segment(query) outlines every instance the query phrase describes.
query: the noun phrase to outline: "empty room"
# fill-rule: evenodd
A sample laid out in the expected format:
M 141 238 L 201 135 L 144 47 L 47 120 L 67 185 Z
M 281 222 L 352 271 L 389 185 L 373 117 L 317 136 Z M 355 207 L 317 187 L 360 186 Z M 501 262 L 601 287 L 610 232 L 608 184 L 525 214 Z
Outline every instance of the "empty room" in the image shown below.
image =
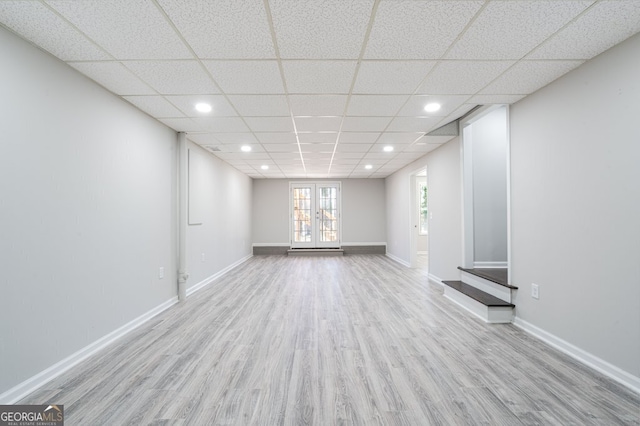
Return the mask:
M 50 424 L 103 425 L 335 425 L 640 425 L 640 129 L 640 1 L 625 0 L 1 0 L 0 5 L 0 263 L 0 425 L 45 418 Z

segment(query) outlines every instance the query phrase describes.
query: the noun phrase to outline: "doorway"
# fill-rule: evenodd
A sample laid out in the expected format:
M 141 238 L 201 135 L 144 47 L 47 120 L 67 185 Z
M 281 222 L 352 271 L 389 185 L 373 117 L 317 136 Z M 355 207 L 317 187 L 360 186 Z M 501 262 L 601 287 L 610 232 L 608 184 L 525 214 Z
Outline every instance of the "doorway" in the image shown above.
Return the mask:
M 290 183 L 290 240 L 292 249 L 317 248 L 339 248 L 341 244 L 341 214 L 340 210 L 341 202 L 341 186 L 339 182 L 316 182 L 312 183 Z
M 428 197 L 427 174 L 427 169 L 424 167 L 415 171 L 411 175 L 411 198 L 410 202 L 411 208 L 410 231 L 411 235 L 410 242 L 410 264 L 412 268 L 428 269 L 428 249 L 429 245 L 428 238 L 429 219 L 428 212 Z

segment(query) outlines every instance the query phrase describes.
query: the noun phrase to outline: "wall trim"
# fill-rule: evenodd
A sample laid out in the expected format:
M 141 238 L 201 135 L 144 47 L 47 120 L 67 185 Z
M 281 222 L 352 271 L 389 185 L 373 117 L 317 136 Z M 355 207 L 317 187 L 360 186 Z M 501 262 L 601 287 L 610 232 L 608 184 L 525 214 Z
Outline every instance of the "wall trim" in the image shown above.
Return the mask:
M 486 268 L 507 268 L 508 266 L 508 262 L 506 261 L 474 261 L 474 268 L 479 268 L 477 269 Z
M 250 254 L 244 257 L 214 274 L 208 277 L 192 286 L 187 289 L 186 293 L 187 297 L 188 297 L 200 290 L 218 278 L 219 278 L 238 266 L 250 259 L 254 254 Z
M 388 253 L 386 253 L 386 256 L 399 263 L 409 268 L 412 266 L 409 263 L 402 259 L 392 254 Z
M 430 273 L 428 275 L 428 279 L 433 282 L 440 285 L 440 286 L 444 287 L 444 284 L 440 278 Z
M 290 245 L 290 243 L 286 242 L 284 243 L 254 243 L 253 242 L 252 247 L 289 247 Z
M 387 243 L 385 242 L 342 242 L 341 245 L 344 246 L 385 246 L 386 248 Z
M 512 324 L 532 335 L 589 367 L 601 373 L 611 379 L 625 386 L 636 393 L 640 394 L 640 378 L 633 375 L 606 361 L 554 335 L 516 316 Z
M 178 303 L 178 296 L 175 296 L 95 341 L 37 374 L 5 392 L 0 395 L 0 404 L 14 404 L 25 397 L 80 363 L 116 341 L 164 311 Z

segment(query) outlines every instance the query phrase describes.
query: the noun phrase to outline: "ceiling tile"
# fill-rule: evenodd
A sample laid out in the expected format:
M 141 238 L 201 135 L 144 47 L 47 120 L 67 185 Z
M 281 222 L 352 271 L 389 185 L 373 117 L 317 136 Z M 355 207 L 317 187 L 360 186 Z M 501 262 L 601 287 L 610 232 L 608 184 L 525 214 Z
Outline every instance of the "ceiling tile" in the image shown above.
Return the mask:
M 266 13 L 262 1 L 255 1 L 249 2 L 233 0 L 191 0 L 187 1 L 173 0 L 157 0 L 189 44 L 200 58 L 220 59 L 253 58 L 274 58 L 275 54 Z
M 335 144 L 339 133 L 321 133 L 315 132 L 313 133 L 299 133 L 298 136 L 300 143 L 308 144 L 306 143 L 330 143 Z
M 290 153 L 298 153 L 299 149 L 297 144 L 266 144 L 262 146 L 267 152 Z
M 222 143 L 217 139 L 214 134 L 208 133 L 189 133 L 187 136 L 188 139 L 200 145 L 204 146 L 208 145 L 213 146 L 219 145 Z
M 236 108 L 241 115 L 246 116 L 290 116 L 289 109 L 285 95 L 229 95 L 228 98 Z
M 197 61 L 128 61 L 123 64 L 161 94 L 174 94 L 178 95 L 187 94 L 215 94 L 219 92 L 214 84 L 206 73 Z
M 270 5 L 277 42 L 281 58 L 304 59 L 358 59 L 373 6 L 373 0 L 326 0 L 319 2 L 315 0 L 270 0 Z
M 362 61 L 353 90 L 354 94 L 412 94 L 435 64 L 435 61 Z
M 184 117 L 184 114 L 162 96 L 124 96 L 125 99 L 143 111 L 156 118 L 175 118 Z
M 108 1 L 94 0 L 75 1 L 61 0 L 51 0 L 47 3 L 117 59 L 125 60 L 160 59 L 189 59 L 194 57 L 157 7 L 154 2 L 141 0 L 112 0 Z
M 408 100 L 409 96 L 407 95 L 352 95 L 350 99 L 347 115 L 354 116 L 394 116 L 402 106 Z
M 283 61 L 282 64 L 284 71 L 288 92 L 291 94 L 305 94 L 309 93 L 328 94 L 345 94 L 349 93 L 356 65 L 356 61 Z
M 256 132 L 255 135 L 261 143 L 267 144 L 274 143 L 297 143 L 297 141 L 295 133 L 273 132 L 264 133 L 262 132 Z
M 205 118 L 193 118 L 192 120 L 199 125 L 202 130 L 217 133 L 235 133 L 248 132 L 249 130 L 241 118 L 235 117 L 207 117 Z
M 424 137 L 420 139 L 417 143 L 419 144 L 423 143 L 430 144 L 439 144 L 437 145 L 443 144 L 454 138 L 456 136 L 429 136 L 425 135 Z
M 636 0 L 599 1 L 581 16 L 553 36 L 530 54 L 526 59 L 589 59 L 640 31 L 640 3 Z
M 417 117 L 421 116 L 434 117 L 442 117 L 450 114 L 467 100 L 470 97 L 466 95 L 435 95 L 431 96 L 423 95 L 413 95 L 398 114 L 400 116 L 410 116 Z M 424 111 L 424 106 L 430 103 L 437 103 L 441 104 L 440 110 L 433 112 L 428 112 Z
M 297 149 L 297 143 L 296 146 L 296 152 L 276 153 L 271 154 L 272 159 L 277 160 L 279 164 L 296 164 L 301 163 L 300 155 Z
M 299 132 L 314 132 L 325 131 L 336 132 L 340 130 L 340 126 L 342 119 L 341 117 L 295 117 L 296 129 Z
M 391 123 L 388 128 L 389 131 L 410 132 L 419 132 L 421 131 L 426 132 L 432 129 L 438 121 L 438 119 L 430 117 L 396 117 Z
M 344 114 L 347 99 L 347 95 L 290 95 L 289 99 L 291 107 L 291 111 L 294 116 L 340 116 Z
M 40 2 L 14 1 L 1 1 L 0 6 L 0 20 L 3 24 L 23 37 L 63 60 L 105 60 L 112 59 L 109 55 L 89 40 L 72 26 Z
M 203 63 L 209 71 L 220 87 L 227 94 L 283 94 L 284 90 L 280 73 L 277 61 L 267 60 L 263 61 L 203 61 Z
M 251 147 L 251 151 L 247 152 L 242 151 L 240 144 L 223 144 L 219 146 L 223 152 L 234 153 L 238 153 L 242 155 L 242 159 L 248 162 L 252 160 L 262 160 L 269 159 L 268 155 L 262 146 L 258 144 L 246 144 Z
M 166 96 L 166 99 L 182 111 L 186 116 L 191 117 L 222 116 L 237 116 L 237 114 L 229 102 L 221 95 L 174 95 L 172 96 Z M 201 102 L 207 103 L 212 106 L 212 111 L 209 113 L 203 113 L 199 112 L 195 109 L 195 105 Z
M 408 144 L 412 143 L 422 136 L 425 132 L 407 132 L 403 133 L 397 132 L 386 132 L 382 134 L 377 142 L 379 144 L 392 144 Z
M 339 143 L 337 147 L 336 152 L 340 152 L 342 153 L 346 152 L 357 153 L 365 153 L 369 151 L 373 144 L 349 144 Z
M 292 120 L 290 117 L 275 117 L 271 118 L 263 117 L 245 117 L 246 122 L 254 132 L 293 132 L 294 130 Z
M 475 94 L 516 62 L 514 61 L 441 61 L 432 71 L 417 92 L 421 94 Z
M 582 1 L 574 0 L 565 1 L 538 0 L 494 1 L 488 3 L 481 13 L 446 55 L 447 59 L 520 59 L 548 37 L 561 28 L 591 4 L 593 0 Z
M 348 144 L 355 143 L 365 143 L 370 144 L 375 142 L 381 134 L 378 132 L 342 132 L 339 139 L 340 143 L 344 143 Z
M 364 57 L 376 59 L 437 59 L 441 57 L 450 45 L 458 36 L 482 5 L 484 1 L 386 1 L 379 4 L 374 23 Z
M 158 120 L 174 130 L 178 132 L 197 132 L 202 131 L 202 128 L 190 118 L 163 118 Z
M 238 133 L 217 133 L 213 134 L 217 140 L 224 144 L 237 144 L 241 145 L 248 144 L 250 145 L 257 144 L 259 143 L 253 134 L 249 132 L 240 132 Z
M 470 98 L 466 103 L 478 105 L 499 104 L 512 104 L 520 100 L 526 96 L 524 95 L 476 95 Z
M 342 129 L 343 132 L 375 132 L 384 130 L 391 120 L 391 117 L 345 117 L 343 122 Z
M 303 154 L 310 153 L 322 153 L 329 154 L 333 153 L 335 147 L 335 143 L 312 143 L 306 144 L 300 143 L 300 150 Z
M 440 127 L 450 123 L 451 122 L 458 119 L 466 114 L 478 105 L 476 104 L 471 104 L 467 103 L 462 105 L 457 109 L 453 112 L 436 123 L 432 130 L 438 129 Z
M 121 95 L 155 95 L 158 93 L 142 81 L 129 70 L 121 64 L 117 62 L 79 62 L 68 64 L 114 93 Z
M 491 84 L 481 91 L 481 94 L 528 94 L 537 90 L 566 73 L 577 67 L 583 63 L 583 61 L 520 61 Z

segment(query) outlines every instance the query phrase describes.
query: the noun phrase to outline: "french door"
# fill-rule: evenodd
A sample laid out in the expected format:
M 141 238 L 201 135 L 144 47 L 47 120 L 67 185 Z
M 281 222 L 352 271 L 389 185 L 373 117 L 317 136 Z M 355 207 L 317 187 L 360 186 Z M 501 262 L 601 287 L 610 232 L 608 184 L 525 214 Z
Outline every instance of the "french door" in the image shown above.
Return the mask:
M 340 248 L 341 225 L 340 216 L 340 183 L 332 183 L 318 182 L 314 183 L 290 183 L 290 196 L 291 248 Z

